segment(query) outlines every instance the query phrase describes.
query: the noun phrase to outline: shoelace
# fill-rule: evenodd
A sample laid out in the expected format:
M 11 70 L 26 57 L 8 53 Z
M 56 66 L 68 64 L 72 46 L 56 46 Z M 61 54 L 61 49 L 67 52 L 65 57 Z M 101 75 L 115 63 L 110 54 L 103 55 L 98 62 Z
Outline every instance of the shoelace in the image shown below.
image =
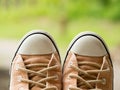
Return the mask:
M 49 87 L 46 88 L 46 83 L 42 83 L 50 80 L 53 80 L 59 78 L 56 76 L 52 76 L 48 77 L 47 74 L 45 74 L 47 71 L 56 69 L 58 66 L 59 65 L 50 66 L 52 67 L 48 67 L 47 68 L 48 64 L 42 63 L 33 63 L 35 64 L 24 65 L 27 67 L 25 68 L 18 67 L 18 70 L 21 70 L 28 73 L 29 75 L 28 74 L 29 78 L 35 76 L 39 76 L 43 79 L 41 79 L 37 81 L 29 80 L 30 79 L 25 79 L 21 77 L 19 80 L 20 82 L 24 82 L 29 83 L 30 86 L 29 87 L 30 89 L 34 86 L 36 85 L 44 89 L 41 90 L 52 90 L 50 89 L 55 90 L 57 90 L 57 87 L 53 86 Z M 33 67 L 44 67 L 44 68 L 38 71 L 31 70 L 28 68 L 32 68 Z
M 76 84 L 78 84 L 77 87 L 72 87 L 74 86 L 69 87 L 69 90 L 83 90 L 79 88 L 79 87 L 83 85 L 84 85 L 88 88 L 90 89 L 88 90 L 103 90 L 99 88 L 97 88 L 92 86 L 91 83 L 95 84 L 99 83 L 104 84 L 106 84 L 106 79 L 105 78 L 101 79 L 98 79 L 98 77 L 100 73 L 109 71 L 109 68 L 105 69 L 103 69 L 105 62 L 107 58 L 108 57 L 104 56 L 103 59 L 102 65 L 98 64 L 98 63 L 86 61 L 78 62 L 78 67 L 71 64 L 71 68 L 72 68 L 80 73 L 79 74 L 79 75 L 74 74 L 70 74 L 69 77 L 71 78 L 75 78 L 79 81 L 81 81 Z M 91 70 L 86 70 L 86 71 L 79 68 L 81 65 L 87 65 L 92 66 L 97 68 L 99 69 Z M 87 77 L 92 78 L 92 80 L 84 80 L 86 79 L 82 78 L 82 75 L 86 76 Z M 97 74 L 97 77 L 94 75 L 91 74 Z

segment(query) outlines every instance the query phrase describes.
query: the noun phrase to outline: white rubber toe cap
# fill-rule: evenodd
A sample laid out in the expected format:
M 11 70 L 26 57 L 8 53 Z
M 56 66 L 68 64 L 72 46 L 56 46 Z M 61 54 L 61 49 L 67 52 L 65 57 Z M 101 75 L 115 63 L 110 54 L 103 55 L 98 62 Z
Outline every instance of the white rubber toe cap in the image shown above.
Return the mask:
M 55 47 L 50 39 L 50 37 L 49 39 L 46 35 L 42 34 L 34 34 L 29 36 L 23 41 L 23 42 L 20 47 L 18 51 L 19 54 L 31 55 L 36 54 L 34 55 L 39 54 L 48 54 L 52 53 L 56 51 Z
M 107 54 L 106 50 L 103 44 L 97 37 L 91 36 L 88 35 L 89 36 L 85 35 L 87 36 L 84 36 L 78 39 L 73 45 L 71 49 L 71 51 L 79 55 L 90 56 L 103 56 Z

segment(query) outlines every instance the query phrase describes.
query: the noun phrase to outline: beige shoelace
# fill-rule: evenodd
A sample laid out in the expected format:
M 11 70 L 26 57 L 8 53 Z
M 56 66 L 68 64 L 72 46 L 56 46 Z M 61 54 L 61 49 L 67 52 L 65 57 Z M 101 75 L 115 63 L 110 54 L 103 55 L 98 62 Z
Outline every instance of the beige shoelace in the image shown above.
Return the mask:
M 88 88 L 90 89 L 88 90 L 103 90 L 92 86 L 90 83 L 97 84 L 97 83 L 106 84 L 106 79 L 105 78 L 101 79 L 97 79 L 100 77 L 98 77 L 100 74 L 100 73 L 109 71 L 109 68 L 103 70 L 104 65 L 107 58 L 108 57 L 104 56 L 103 59 L 102 65 L 98 64 L 98 63 L 86 61 L 78 62 L 78 67 L 73 65 L 70 65 L 72 66 L 70 67 L 79 72 L 79 75 L 74 74 L 70 74 L 69 77 L 71 78 L 75 78 L 79 81 L 81 81 L 77 83 L 77 86 L 79 87 L 72 87 L 72 86 L 68 88 L 71 90 L 83 90 L 79 88 L 80 86 L 84 85 Z M 100 70 L 95 69 L 97 70 L 86 70 L 86 71 L 79 68 L 79 66 L 81 66 L 82 65 L 87 65 L 95 67 L 99 69 Z M 92 80 L 86 80 L 82 78 L 82 74 L 83 75 L 87 77 L 92 78 Z M 97 74 L 97 78 L 95 75 L 91 75 L 93 74 Z
M 47 74 L 45 74 L 47 71 L 56 69 L 58 66 L 59 65 L 50 66 L 52 67 L 48 67 L 47 68 L 48 64 L 42 63 L 34 63 L 36 64 L 32 64 L 26 65 L 26 68 L 24 68 L 18 67 L 18 70 L 21 70 L 25 72 L 29 73 L 29 77 L 37 76 L 41 76 L 39 77 L 43 78 L 37 81 L 30 80 L 28 79 L 20 78 L 20 81 L 23 82 L 29 83 L 30 86 L 29 87 L 30 89 L 34 86 L 36 85 L 40 87 L 40 88 L 44 88 L 41 90 L 57 90 L 57 87 L 53 86 L 49 87 L 46 88 L 46 83 L 44 82 L 51 80 L 57 79 L 59 77 L 55 76 L 52 76 L 48 77 Z M 27 68 L 32 68 L 33 67 L 43 67 L 45 68 L 38 71 L 34 71 Z

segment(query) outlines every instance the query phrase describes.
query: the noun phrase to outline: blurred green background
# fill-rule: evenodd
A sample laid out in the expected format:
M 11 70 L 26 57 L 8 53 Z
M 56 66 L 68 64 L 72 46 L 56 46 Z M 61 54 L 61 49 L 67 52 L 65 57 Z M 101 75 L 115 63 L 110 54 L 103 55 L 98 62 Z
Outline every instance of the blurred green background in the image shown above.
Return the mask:
M 4 38 L 8 39 L 10 38 L 19 40 L 25 33 L 31 30 L 36 29 L 41 29 L 45 30 L 51 34 L 55 39 L 59 46 L 62 48 L 66 47 L 73 37 L 80 32 L 85 31 L 87 30 L 96 32 L 102 36 L 106 41 L 110 47 L 120 44 L 120 21 L 120 0 L 0 0 L 0 38 Z
M 97 33 L 101 36 L 103 37 L 110 49 L 115 48 L 120 46 L 120 0 L 0 0 L 0 54 L 1 58 L 0 65 L 1 74 L 0 78 L 1 77 L 3 72 L 3 77 L 5 74 L 8 75 L 7 71 L 4 74 L 3 71 L 4 72 L 3 68 L 7 68 L 6 71 L 9 67 L 8 66 L 13 53 L 12 49 L 14 49 L 16 45 L 23 35 L 27 33 L 29 31 L 36 29 L 40 29 L 44 30 L 52 35 L 61 51 L 63 58 L 66 49 L 68 45 L 74 36 L 83 31 L 92 31 Z M 9 79 L 3 80 L 5 84 L 4 84 L 0 86 L 1 90 L 8 90 L 6 83 Z M 5 64 L 8 63 L 7 65 Z

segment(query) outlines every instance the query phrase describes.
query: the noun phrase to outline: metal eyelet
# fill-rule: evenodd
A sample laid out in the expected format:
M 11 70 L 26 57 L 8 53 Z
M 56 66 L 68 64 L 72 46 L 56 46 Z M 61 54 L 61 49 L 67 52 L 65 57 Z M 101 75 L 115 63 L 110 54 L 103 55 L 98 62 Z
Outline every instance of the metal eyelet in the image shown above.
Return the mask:
M 25 90 L 23 89 L 25 88 L 21 87 L 17 90 Z
M 70 64 L 69 63 L 68 68 L 71 68 L 73 64 L 71 61 Z
M 53 80 L 58 80 L 58 75 L 55 76 L 57 77 Z
M 22 78 L 22 76 L 18 76 L 17 78 L 18 82 L 21 82 Z
M 19 66 L 17 63 L 16 68 L 15 70 L 18 71 L 20 66 Z
M 71 79 L 70 74 L 67 78 L 67 79 Z
M 106 79 L 104 78 L 102 78 L 102 84 L 105 85 L 106 83 Z
M 68 90 L 72 90 L 70 89 L 72 86 L 73 85 L 69 85 Z

